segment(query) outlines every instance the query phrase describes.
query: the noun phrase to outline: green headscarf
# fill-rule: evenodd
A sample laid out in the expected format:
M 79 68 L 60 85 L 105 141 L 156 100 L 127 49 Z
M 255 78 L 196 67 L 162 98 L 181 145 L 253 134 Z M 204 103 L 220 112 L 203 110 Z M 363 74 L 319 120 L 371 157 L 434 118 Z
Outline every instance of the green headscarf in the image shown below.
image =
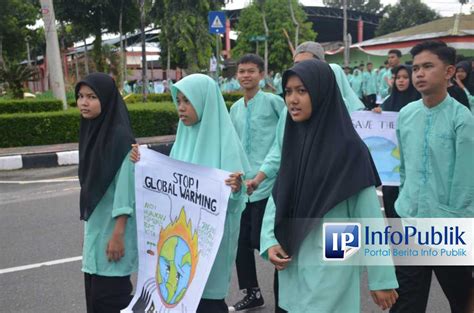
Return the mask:
M 343 70 L 339 65 L 335 64 L 329 64 L 331 68 L 335 75 L 336 81 L 344 101 L 347 110 L 351 113 L 355 111 L 363 109 L 365 107 L 359 98 L 355 93 L 351 87 Z
M 177 95 L 180 91 L 190 102 L 196 111 L 199 120 L 195 125 L 187 126 L 179 120 L 176 138 L 175 142 L 169 156 L 175 159 L 200 165 L 224 170 L 232 172 L 240 172 L 245 173 L 250 170 L 250 166 L 237 134 L 236 133 L 232 123 L 223 98 L 217 83 L 208 76 L 201 74 L 193 74 L 184 78 L 172 86 L 171 91 L 174 103 L 177 107 Z

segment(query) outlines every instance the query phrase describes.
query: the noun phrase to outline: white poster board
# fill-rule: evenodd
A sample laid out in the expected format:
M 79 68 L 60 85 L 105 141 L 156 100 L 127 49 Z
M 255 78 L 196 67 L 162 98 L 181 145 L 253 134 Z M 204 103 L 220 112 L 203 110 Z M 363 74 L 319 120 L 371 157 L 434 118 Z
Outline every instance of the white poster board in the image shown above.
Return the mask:
M 388 112 L 376 113 L 369 111 L 356 111 L 351 114 L 351 118 L 355 129 L 368 147 L 370 151 L 383 185 L 388 186 L 400 186 L 400 155 L 398 142 L 396 134 L 396 127 L 398 112 Z
M 230 189 L 224 182 L 230 173 L 216 169 L 207 168 L 175 160 L 154 151 L 140 147 L 141 158 L 135 168 L 136 214 L 139 263 L 139 268 L 136 292 L 132 302 L 122 312 L 181 312 L 191 313 L 196 311 L 222 238 Z

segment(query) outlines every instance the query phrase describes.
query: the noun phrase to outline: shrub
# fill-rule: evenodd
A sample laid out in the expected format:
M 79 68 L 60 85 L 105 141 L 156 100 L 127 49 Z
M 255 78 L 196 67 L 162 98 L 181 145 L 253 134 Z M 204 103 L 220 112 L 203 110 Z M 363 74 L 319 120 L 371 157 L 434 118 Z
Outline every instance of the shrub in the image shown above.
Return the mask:
M 0 115 L 0 147 L 6 147 L 39 145 L 54 144 L 78 141 L 80 118 L 80 114 L 78 108 L 71 108 L 66 111 L 31 113 L 24 113 L 6 114 Z M 136 137 L 142 137 L 166 135 L 174 134 L 178 120 L 175 106 L 171 103 L 141 103 L 128 106 L 133 130 Z
M 41 112 L 58 111 L 62 110 L 62 103 L 60 100 L 52 99 L 39 100 L 35 99 L 27 100 L 15 100 L 0 100 L 0 114 L 15 113 Z

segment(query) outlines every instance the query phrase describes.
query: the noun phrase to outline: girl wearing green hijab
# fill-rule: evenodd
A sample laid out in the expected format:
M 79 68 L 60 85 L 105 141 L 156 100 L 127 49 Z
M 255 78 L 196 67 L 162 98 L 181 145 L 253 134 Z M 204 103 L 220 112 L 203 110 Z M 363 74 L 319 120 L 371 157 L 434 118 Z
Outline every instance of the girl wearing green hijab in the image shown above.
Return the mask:
M 359 98 L 360 99 L 362 99 L 362 77 L 361 73 L 359 69 L 355 69 L 353 73 L 352 78 L 350 82 L 352 88 L 356 94 Z
M 216 82 L 206 75 L 200 74 L 194 74 L 186 77 L 171 87 L 171 93 L 180 118 L 175 141 L 170 154 L 171 158 L 199 165 L 225 170 L 233 173 L 226 181 L 227 185 L 231 186 L 233 192 L 229 200 L 228 205 L 223 237 L 196 313 L 212 313 L 229 312 L 224 299 L 227 295 L 230 282 L 232 265 L 235 260 L 240 223 L 240 217 L 245 205 L 245 193 L 241 189 L 241 174 L 247 172 L 250 168 L 247 158 L 232 124 L 222 95 Z M 132 160 L 139 160 L 138 148 L 134 148 L 132 152 Z

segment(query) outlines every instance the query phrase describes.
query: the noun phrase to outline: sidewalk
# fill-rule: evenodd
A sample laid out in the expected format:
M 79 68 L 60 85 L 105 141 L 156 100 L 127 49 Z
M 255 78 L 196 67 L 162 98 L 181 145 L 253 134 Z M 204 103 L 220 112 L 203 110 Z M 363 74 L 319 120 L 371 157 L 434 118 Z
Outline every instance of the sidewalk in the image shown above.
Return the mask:
M 7 170 L 52 167 L 78 164 L 78 143 L 66 143 L 64 144 L 59 144 L 39 146 L 16 147 L 10 148 L 0 148 L 0 171 Z M 137 142 L 159 152 L 168 155 L 170 151 L 176 135 L 137 138 Z

